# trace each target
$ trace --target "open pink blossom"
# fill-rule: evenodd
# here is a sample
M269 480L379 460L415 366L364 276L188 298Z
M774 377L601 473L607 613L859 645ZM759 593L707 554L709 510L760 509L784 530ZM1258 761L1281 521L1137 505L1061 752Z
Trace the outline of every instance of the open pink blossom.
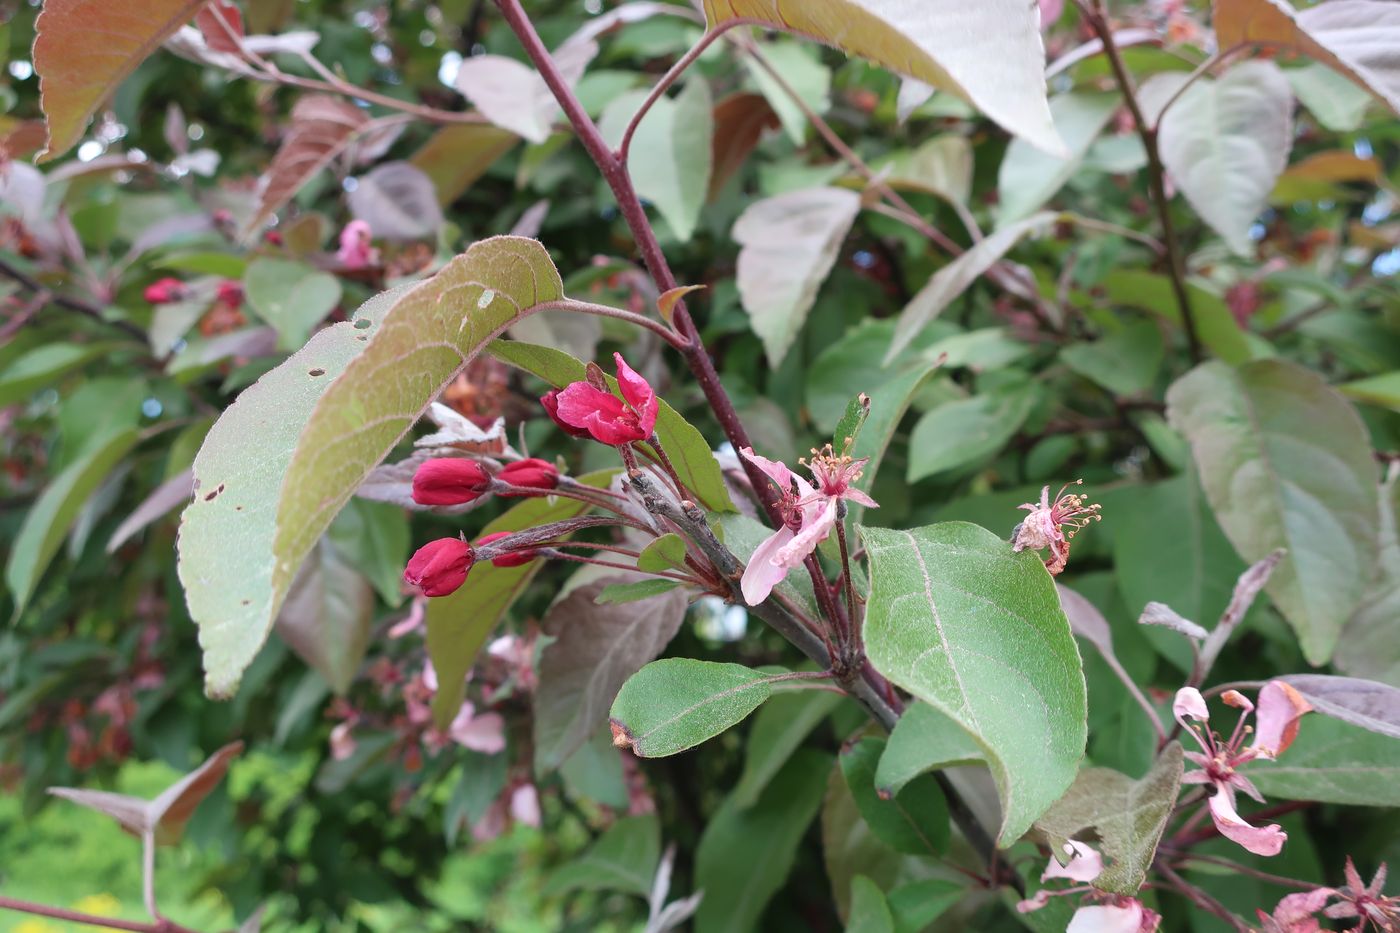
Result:
M1222 702L1243 710L1229 739L1224 739L1209 729L1209 714L1204 699L1197 689L1189 687L1179 689L1173 704L1174 717L1201 746L1203 752L1186 752L1186 758L1200 766L1201 770L1185 773L1183 783L1207 785L1211 790L1208 805L1215 826L1222 835L1258 856L1273 856L1280 852L1287 836L1277 824L1256 828L1241 818L1236 809L1236 790L1262 803L1263 797L1251 781L1237 770L1256 757L1272 758L1286 749L1296 734L1298 718L1311 708L1293 688L1280 681L1271 681L1260 693L1259 723L1260 735L1253 746L1245 747L1244 742L1250 732L1245 722L1256 707L1247 698L1235 691L1225 691Z
M586 431L595 439L603 443L616 445L647 440L653 433L659 410L659 401L649 383L629 366L618 352L614 356L617 367L617 379L622 399L585 381L572 382L552 398L553 410L549 413L564 425Z
M1387 875L1387 868L1384 862L1380 865L1369 884L1364 883L1349 855L1344 872L1346 884L1332 892L1339 900L1324 910L1324 916L1331 918L1355 918L1358 922L1351 930L1358 931L1373 929L1379 933L1391 933L1400 928L1400 897L1383 895L1383 890Z
M1322 909L1335 892L1328 888L1318 888L1313 890L1289 894L1280 900L1272 914L1265 914L1263 910L1256 911L1261 924L1261 933L1322 933L1322 928L1315 914Z
M1087 504L1087 497L1080 494L1065 494L1069 484L1065 484L1052 502L1049 497L1048 486L1044 487L1039 503L1025 503L1018 507L1030 513L1012 532L1013 551L1050 549L1051 555L1045 562L1047 570L1054 576L1065 568L1069 557L1070 543L1076 532L1091 522L1100 519L1098 504Z
M859 479L867 459L854 460L848 456L836 456L829 446L821 452L816 451L808 466L815 481L814 485L797 476L783 463L769 460L747 448L740 453L773 481L780 495L778 506L784 523L753 552L741 581L741 590L747 604L756 605L764 601L788 572L802 563L831 532L840 518L844 501L852 501L868 507L879 507L872 498L851 485Z

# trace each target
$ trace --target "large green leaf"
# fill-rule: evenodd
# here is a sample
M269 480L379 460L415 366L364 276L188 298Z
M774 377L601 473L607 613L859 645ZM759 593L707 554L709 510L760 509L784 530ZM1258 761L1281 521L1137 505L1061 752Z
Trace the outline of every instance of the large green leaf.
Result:
M1009 544L980 526L951 522L907 531L861 528L870 559L871 591L865 630L868 657L883 675L959 723L983 748L1005 811L998 842L1005 847L1016 841L1074 780L1087 738L1087 698L1079 653L1052 581L1040 560L1032 553L1013 554Z
M650 894L653 880L661 856L660 825L655 813L621 818L597 839L583 855L557 869L548 879L543 892L549 897L573 890L614 890L646 897Z
M1295 742L1274 761L1254 760L1243 773L1267 796L1364 806L1400 807L1400 741L1332 718L1312 715L1302 720Z
M793 865L799 843L820 805L831 760L829 755L810 749L800 749L775 776L753 807L743 807L730 795L708 822L696 852L695 888L706 892L695 919L695 933L747 933L755 928L766 904L781 887Z
M738 664L710 662L680 658L670 658L648 664L628 679L612 704L610 715L616 742L628 745L638 757L665 757L698 745L743 720L771 695L771 676Z
M1036 386L1028 385L995 391L960 400L945 403L925 413L915 425L910 437L908 479L911 483L935 474L978 464L997 453L1016 433L1034 408L1037 400Z
M1163 164L1194 209L1238 255L1249 256L1255 252L1250 229L1267 204L1268 197L1287 162L1292 143L1293 94L1284 73L1272 62L1252 59L1232 67L1219 80L1200 76L1188 86L1185 72L1166 72L1153 76L1140 90L1144 109L1152 120L1173 95L1180 94L1160 118L1158 143Z
M954 720L927 703L914 703L906 708L891 733L880 759L874 784L881 793L898 793L915 778L932 769L949 765L985 762L985 754L968 733Z
M1102 890L1132 896L1141 888L1178 795L1183 767L1182 747L1174 741L1165 748L1149 772L1138 781L1110 768L1090 768L1082 771L1066 794L1034 824L1057 855L1063 856L1068 840L1096 838L1096 847L1106 859L1106 867L1093 883Z
M1063 151L1045 100L1044 54L1036 8L1016 0L984 0L975 4L948 0L805 0L801 3L784 3L779 0L705 0L704 8L711 25L737 18L751 18L825 42L852 54L872 59L896 72L947 91L971 103L1004 128L1050 152Z
M249 264L244 276L244 288L248 304L255 314L277 331L279 348L288 349L302 346L315 327L325 319L341 300L342 288L338 279L305 263L292 260L262 257Z
M522 566L508 567L480 564L472 568L470 582L448 596L430 600L426 614L427 650L438 676L440 686L432 704L435 723L445 729L459 710L465 693L466 677L486 640L541 567L543 561L533 561ZM578 500L559 497L526 499L487 525L481 535L512 532L577 516L590 508ZM601 487L608 486L616 470L603 470L577 477L580 483Z
M41 578L88 499L141 438L134 427L116 430L89 443L80 454L52 480L26 514L11 549L5 569L5 579L15 603L14 617L19 619Z
M668 404L661 399L655 430L679 476L686 486L699 497L699 502L710 510L728 512L734 510L719 464L703 435ZM499 359L533 374L556 388L585 378L586 367L584 363L564 352L551 348L513 341L497 341L488 348ZM608 383L616 392L616 380L609 375Z
M628 172L639 195L653 204L679 241L688 241L694 233L708 189L712 167L712 138L714 130L710 94L705 80L693 72L683 90L674 98L662 97L656 100L638 125L629 147ZM642 89L619 96L610 103L599 121L599 129L609 144L615 147L620 143L626 126L649 93Z
M615 605L600 605L594 600L608 582L604 578L577 588L552 606L542 622L544 632L555 639L543 649L539 663L539 684L534 697L534 751L537 770L552 770L559 766L607 721L608 709L626 680L661 653L679 629L685 615L687 592L677 589L641 600Z
M1313 372L1283 361L1257 361L1234 370L1222 363L1204 363L1173 384L1167 395L1169 420L1189 439L1206 494L1225 533L1245 560L1254 563L1281 547L1289 552L1269 578L1267 591L1298 634L1306 657L1315 665L1330 659L1344 623L1360 602L1376 562L1379 522L1375 491L1378 478L1365 427L1350 404Z
M243 393L211 429L195 465L197 496L182 518L179 569L192 616L200 628L208 693L228 697L262 643L301 561L370 471L390 452L459 370L504 329L545 302L562 298L562 282L541 243L520 237L498 237L478 242L424 283L374 299L356 322L332 326L316 334L308 345Z

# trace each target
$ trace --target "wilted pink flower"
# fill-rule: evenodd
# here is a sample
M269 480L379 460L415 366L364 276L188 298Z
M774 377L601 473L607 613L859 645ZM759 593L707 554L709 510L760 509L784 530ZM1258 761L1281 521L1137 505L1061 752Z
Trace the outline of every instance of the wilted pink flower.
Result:
M1324 910L1324 915L1330 918L1358 918L1358 923L1352 930L1361 931L1368 929L1368 924L1380 933L1391 933L1400 928L1400 897L1387 897L1381 893L1387 876L1386 864L1381 864L1369 885L1364 884L1350 857L1348 857L1345 870L1346 885L1333 892L1340 901Z
M1030 513L1012 532L1013 551L1050 549L1052 555L1045 562L1047 570L1054 576L1064 569L1069 556L1070 542L1076 532L1091 522L1100 519L1098 504L1087 504L1086 497L1079 494L1066 495L1065 491L1070 484L1065 484L1052 503L1049 497L1048 486L1044 487L1039 503L1025 503L1018 507Z
M799 566L833 530L847 500L869 507L879 507L871 497L851 485L861 477L867 458L854 460L848 456L836 456L829 445L821 451L814 450L811 461L802 461L813 473L815 486L793 474L786 465L755 454L751 448L743 448L740 453L772 480L781 495L777 504L783 524L756 549L750 558L741 582L744 599L750 606L761 603L790 570Z
M1335 892L1327 888L1319 888L1314 890L1290 894L1280 900L1272 914L1266 914L1261 910L1256 911L1262 925L1260 933L1321 933L1322 929L1314 914L1322 909Z
M1091 882L1102 873L1104 866L1101 854L1085 843L1070 839L1064 847L1065 854L1070 858L1063 866L1055 856L1051 858L1041 876L1042 882L1057 878L1062 878L1086 883Z
M1287 748L1297 731L1297 719L1311 708L1292 687L1281 681L1271 681L1260 693L1259 732L1253 745L1246 748L1243 742L1250 732L1245 723L1255 706L1238 691L1226 691L1221 698L1226 704L1243 710L1229 739L1225 740L1209 729L1209 714L1203 697L1196 688L1186 687L1178 691L1173 706L1174 717L1202 746L1202 752L1187 752L1185 757L1203 769L1184 774L1183 783L1204 784L1211 788L1208 806L1214 823L1220 833L1256 855L1267 856L1277 855L1288 837L1277 824L1256 828L1243 820L1236 811L1236 789L1259 801L1264 799L1252 782L1238 772L1240 767L1257 757L1272 759Z
M365 220L352 220L342 230L339 237L339 248L336 259L347 269L358 269L373 265L378 262L378 251L371 246L371 227Z
M593 438L603 443L617 445L646 440L652 436L659 411L659 402L650 384L629 366L619 353L614 353L618 382L622 398L598 388L585 381L572 382L553 397L554 410L550 414L567 426L587 431Z
M241 283L234 280L226 280L217 285L216 296L218 301L232 308L236 309L240 307L244 300L244 291Z

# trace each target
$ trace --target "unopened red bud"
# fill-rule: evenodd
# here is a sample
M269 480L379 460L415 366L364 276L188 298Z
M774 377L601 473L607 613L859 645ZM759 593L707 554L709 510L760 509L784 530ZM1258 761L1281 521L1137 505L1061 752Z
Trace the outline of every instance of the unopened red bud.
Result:
M539 458L527 458L507 465L496 475L498 479L513 486L545 491L554 489L558 484L558 469L552 464ZM522 492L500 492L504 497L530 495Z
M225 280L217 288L217 297L220 302L234 308L240 307L244 299L244 293L241 283L231 280Z
M147 302L153 304L161 304L173 302L181 299L187 294L187 287L180 279L170 277L160 279L148 286L144 291L144 297Z
M412 484L412 496L415 502L421 505L438 506L451 506L469 503L483 495L489 487L490 477L476 461L462 458L444 457L427 460L415 472Z
M491 562L493 566L503 568L518 567L527 564L536 558L537 554L529 550L506 553L493 558ZM499 532L486 535L477 540L476 547L480 548L498 540L511 537L512 532Z
M552 389L540 398L540 402L549 417L558 427L571 436L578 438L590 437L590 431L571 425L560 419L558 412L558 397L560 393L560 389Z
M424 595L430 597L446 596L457 590L465 581L476 556L472 546L458 538L442 538L430 542L417 550L408 563L404 573L405 581L420 588Z

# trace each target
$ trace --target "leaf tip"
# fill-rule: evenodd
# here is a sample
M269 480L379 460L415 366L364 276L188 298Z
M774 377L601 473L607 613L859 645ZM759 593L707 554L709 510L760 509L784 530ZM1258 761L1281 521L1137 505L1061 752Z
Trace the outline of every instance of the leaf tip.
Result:
M612 735L612 744L618 749L631 749L635 755L636 751L633 737L630 731L625 725L615 718L610 718L609 722Z

